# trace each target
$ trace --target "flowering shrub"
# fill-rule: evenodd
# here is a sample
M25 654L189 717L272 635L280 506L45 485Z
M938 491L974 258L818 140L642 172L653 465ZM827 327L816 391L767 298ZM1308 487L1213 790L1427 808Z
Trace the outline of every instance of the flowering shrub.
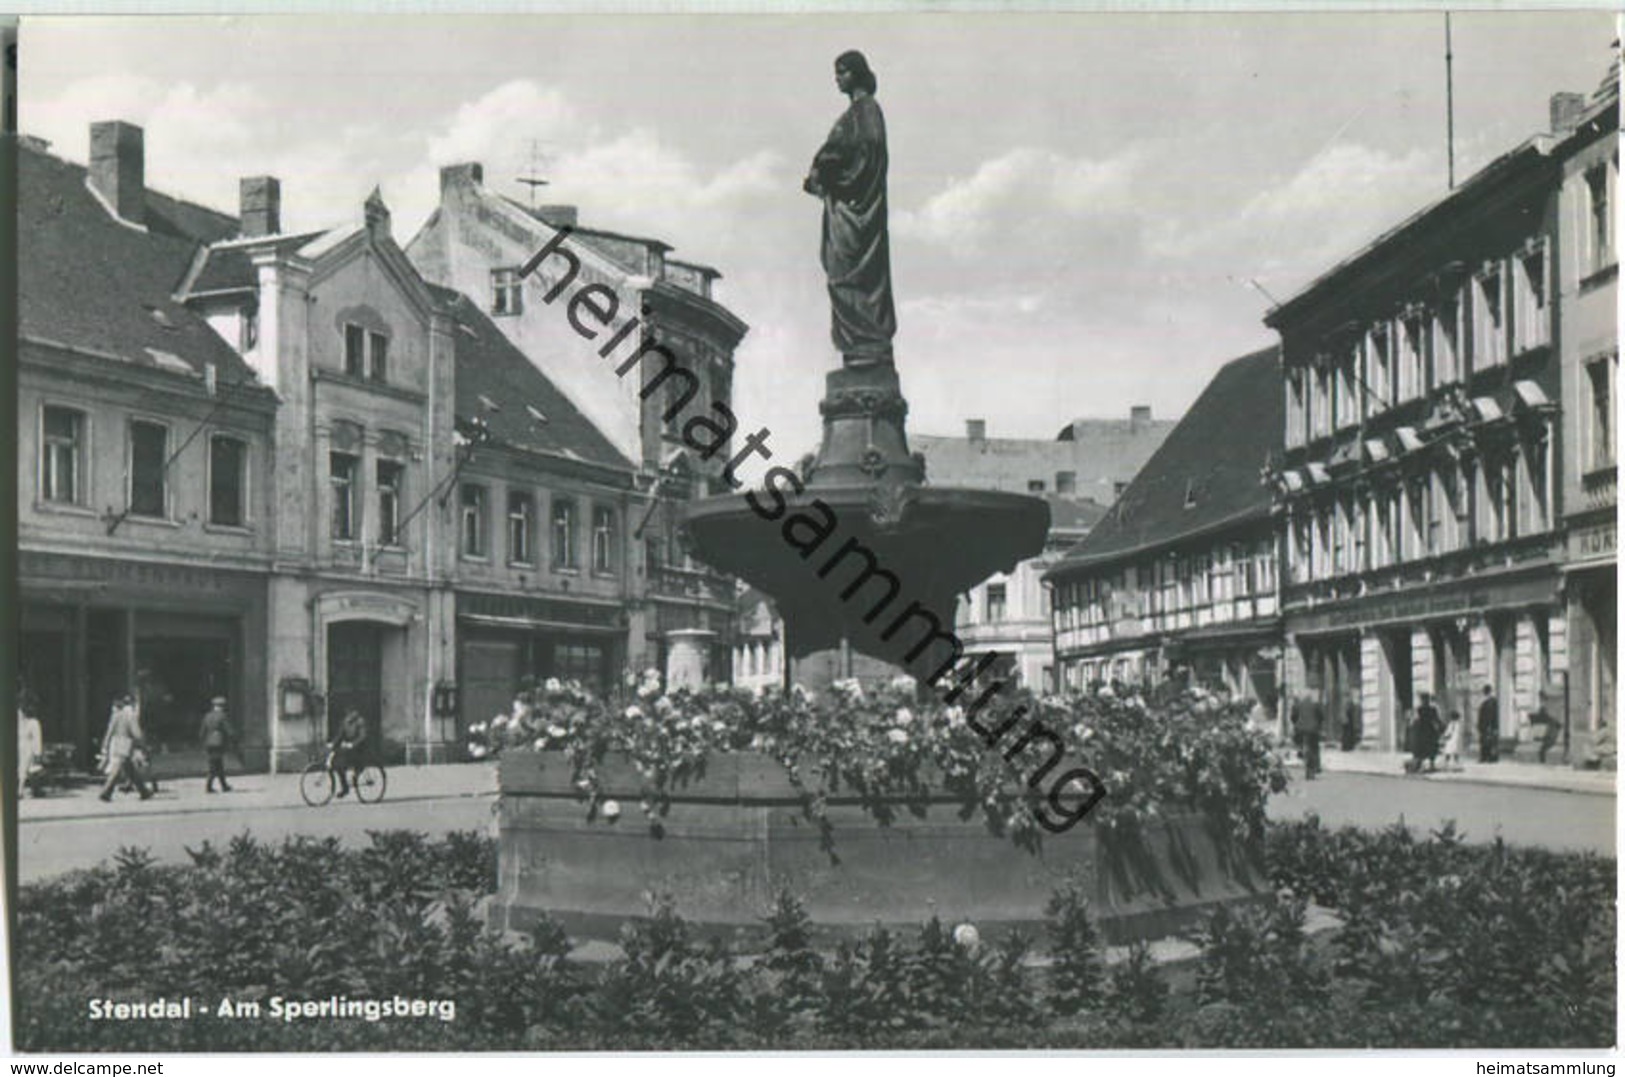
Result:
M657 829L673 791L703 772L708 759L720 754L752 752L775 758L804 794L807 813L827 828L823 803L832 794L856 795L882 826L903 810L922 810L927 796L947 794L960 800L964 817L980 812L991 830L1034 845L1040 834L1033 812L1040 796L1032 777L1043 761L1041 746L1010 758L988 747L960 706L919 702L913 680L904 676L878 689L838 680L821 699L803 690L763 695L722 687L664 694L651 671L614 701L597 698L572 682L547 681L516 703L514 713L475 727L470 752L482 756L517 750L563 752L592 814L601 809L598 767L609 753L622 753L645 779L641 809ZM1043 698L1025 692L1000 694L974 717L985 730L1041 724L1066 746L1058 770L1083 764L1100 776L1108 793L1090 816L1107 836L1128 835L1166 814L1201 810L1235 837L1250 842L1262 834L1266 796L1285 788L1285 775L1263 736L1247 728L1245 709L1192 690L1148 701L1135 693ZM1013 734L998 743L1001 750L1018 739Z

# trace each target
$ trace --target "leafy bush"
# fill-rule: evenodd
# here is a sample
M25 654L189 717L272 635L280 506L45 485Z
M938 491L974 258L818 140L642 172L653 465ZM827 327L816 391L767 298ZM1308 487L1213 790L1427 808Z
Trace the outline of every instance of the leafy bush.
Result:
M597 810L601 789L598 768L612 752L626 755L644 778L640 806L657 831L675 790L704 772L708 758L751 751L777 759L804 795L804 810L829 833L823 805L831 794L854 795L882 826L901 810L922 812L928 793L955 796L966 819L979 812L991 830L1030 846L1042 833L1035 817L1041 790L1031 786L1033 757L1003 758L1015 733L990 748L959 706L919 702L913 679L902 678L888 686L866 689L854 681L836 682L822 699L803 690L759 695L726 686L662 694L657 680L645 679L615 701L598 698L573 683L551 681L522 694L513 712L474 726L471 753L481 757L506 751L555 751L565 754L590 815ZM985 730L1041 725L1063 741L1065 765L1084 765L1099 775L1108 793L1088 817L1108 837L1132 832L1171 813L1205 811L1225 833L1249 843L1262 837L1266 796L1285 788L1285 775L1263 736L1247 728L1246 708L1192 690L1161 695L1151 702L1134 693L1051 697L1013 691L999 695L974 720Z

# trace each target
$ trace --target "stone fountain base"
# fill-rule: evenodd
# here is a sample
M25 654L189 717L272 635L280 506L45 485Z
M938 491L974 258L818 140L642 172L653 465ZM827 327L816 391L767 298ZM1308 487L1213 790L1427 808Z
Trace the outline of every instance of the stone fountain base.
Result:
M883 828L852 798L831 798L826 815L833 825L833 859L780 764L753 753L715 757L704 775L673 795L658 837L639 808L643 780L625 760L607 760L598 770L604 796L620 802L620 818L587 818L586 805L572 784L570 763L560 752L504 755L500 767L500 879L491 914L497 927L522 931L546 912L579 939L615 940L624 921L647 915L649 894L671 894L678 912L704 932L749 948L763 936L762 920L781 886L796 894L824 935L857 935L877 925L910 930L934 914L952 923L970 921L982 931L1041 930L1045 905L1056 888L1070 879L1090 896L1097 922L1109 943L1164 937L1189 929L1218 903L1250 899L1266 887L1256 859L1215 840L1203 818L1175 817L1134 842L1106 843L1092 824L1046 839L1036 854L990 832L979 815L961 820L959 801L943 795L928 802L921 817L898 805L898 820Z

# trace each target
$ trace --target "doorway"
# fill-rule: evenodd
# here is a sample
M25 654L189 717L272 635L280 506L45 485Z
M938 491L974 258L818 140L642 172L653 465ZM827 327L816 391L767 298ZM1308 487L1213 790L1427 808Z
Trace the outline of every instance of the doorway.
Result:
M329 625L327 639L327 695L326 718L329 737L335 735L344 716L354 708L366 720L368 740L375 746L381 744L382 679L382 637L385 626L366 621L347 621Z

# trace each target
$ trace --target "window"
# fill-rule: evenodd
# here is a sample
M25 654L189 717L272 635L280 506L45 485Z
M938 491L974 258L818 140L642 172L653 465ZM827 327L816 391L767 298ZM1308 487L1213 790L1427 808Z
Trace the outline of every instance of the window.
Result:
M129 505L131 515L160 518L166 517L167 501L166 472L168 429L165 425L136 420L130 423L130 478Z
M1587 470L1595 470L1613 466L1615 462L1612 386L1617 365L1617 356L1591 362L1587 367L1591 395L1589 432L1590 444L1587 456Z
M986 622L995 623L1004 621L1006 616L1007 597L1005 584L987 584L985 598Z
M510 491L508 495L508 561L512 564L531 564L533 560L532 538L534 522L534 500L531 494L525 491Z
M241 439L216 434L210 441L209 472L209 523L223 526L242 526L245 521L245 510L247 446Z
M1505 362L1506 348L1501 271L1498 265L1487 269L1476 278L1474 294L1473 338L1473 368L1474 372Z
M382 382L387 380L387 360L388 338L382 334L369 332L368 337L370 346L369 363L370 376L372 380Z
M606 655L604 648L598 645L575 643L559 643L554 646L553 675L567 681L573 680L590 689L601 690L605 677Z
M1399 322L1400 353L1399 358L1399 400L1409 400L1421 395L1426 391L1425 361L1426 357L1426 334L1424 317L1419 313L1410 311Z
M461 552L464 557L483 558L487 556L487 512L486 489L480 485L464 484L460 491Z
M241 314L240 333L241 351L246 352L252 350L257 346L259 338L259 314L257 306L250 305L243 308Z
M522 282L514 268L492 270L492 284L493 294L491 310L494 315L518 315L523 312L522 289Z
M1550 517L1549 495L1550 487L1548 471L1549 459L1549 438L1541 434L1524 441L1517 458L1518 484L1516 503L1518 514L1516 525L1519 535L1539 534L1548 530Z
M1336 428L1341 429L1358 423L1361 417L1356 357L1351 353L1339 356L1336 369L1335 382L1336 399L1334 408Z
M40 492L42 500L63 504L82 504L84 497L82 473L85 456L85 415L80 411L47 405L43 410L43 451L41 459Z
M1077 476L1075 471L1057 471L1055 477L1055 492L1059 494L1076 494Z
M1513 258L1514 269L1513 326L1515 352L1520 353L1547 344L1550 337L1545 248L1542 244Z
M1380 323L1367 332L1365 354L1365 383L1369 389L1368 408L1384 407L1394 402L1394 388L1392 342L1389 323Z
M1585 172L1585 181L1587 186L1589 216L1587 232L1588 237L1589 271L1596 272L1612 263L1612 222L1611 218L1608 165L1604 162Z
M1311 437L1319 437L1332 432L1332 376L1328 368L1323 366L1314 369L1311 391Z
M379 460L376 464L377 496L378 500L378 545L393 547L400 545L400 508L405 468L403 464L390 460Z
M1029 480L1027 484L1027 490L1031 493L1041 493L1045 491L1045 481L1041 479Z
M359 469L359 458L353 454L341 452L330 452L330 485L332 493L331 538L341 541L352 541L356 538L357 526L356 481Z
M363 377L365 373L365 354L366 332L361 326L346 324L344 328L344 370L346 374L356 377Z
M604 574L614 573L615 568L615 550L616 538L615 513L612 508L597 505L594 509L593 529L592 566L594 572Z
M552 559L554 567L572 569L577 566L577 511L575 501L567 498L555 498L552 507Z
M1305 419L1304 380L1304 370L1300 367L1295 367L1288 372L1286 382L1286 446L1290 448L1304 445L1307 441Z
M1460 304L1457 298L1453 295L1442 300L1434 314L1433 329L1433 386L1444 385L1460 380L1462 372L1460 346Z

